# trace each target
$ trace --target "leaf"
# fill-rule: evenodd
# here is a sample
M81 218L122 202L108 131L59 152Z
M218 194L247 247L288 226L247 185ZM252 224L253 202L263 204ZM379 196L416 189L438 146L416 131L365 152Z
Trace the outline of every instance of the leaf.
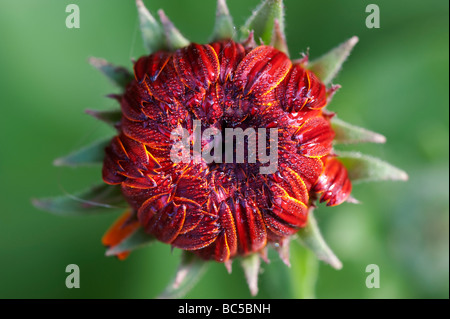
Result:
M164 291L158 298L161 299L170 299L181 298L187 294L195 285L205 272L208 264L206 261L202 260L191 252L183 251L181 261L174 279Z
M375 143L386 143L386 138L382 135L357 126L352 125L341 120L335 117L333 117L331 121L332 128L336 134L334 141L337 144L351 144L368 142Z
M342 65L349 55L353 48L359 40L358 37L354 36L348 40L317 59L308 64L308 69L312 70L325 84L329 84L334 78L342 67Z
M88 62L106 76L109 80L120 88L125 89L128 83L133 80L134 76L125 68L116 66L103 59L99 58L91 57Z
M342 264L341 262L332 251L327 244L321 234L314 216L311 208L308 218L308 223L305 228L300 229L298 233L299 239L302 244L313 252L317 257L319 259L327 263L333 267L338 270L342 268Z
M216 17L215 24L212 37L211 36L212 42L217 41L229 39L233 38L234 33L235 31L232 18L229 12L228 8L226 4L226 0L217 0L217 4Z
M149 54L150 54L163 49L166 49L166 43L164 38L164 34L163 30L161 26L145 6L142 0L136 0L140 23L140 28L142 36L144 46Z
M102 139L91 144L87 146L73 152L66 156L55 159L53 163L56 166L68 166L72 167L102 164L105 154L105 149L111 141L110 137L106 139Z
M336 152L340 160L348 170L349 177L353 183L357 182L378 181L384 181L388 180L399 181L407 181L408 177L407 173L400 169L388 163L377 158L362 154L358 152Z
M190 41L184 37L178 29L174 25L169 19L166 15L163 10L159 10L158 12L161 22L163 26L164 33L166 44L169 50L173 51L187 46L190 44Z
M248 256L241 259L241 266L243 267L246 279L252 296L253 296L257 295L258 291L258 277L260 269L260 258L258 254L253 254Z
M126 207L126 203L123 197L119 186L113 186L105 184L100 184L78 193L55 197L38 199L32 199L32 204L38 208L53 213L66 216L72 216L91 215L92 213L113 212L115 208L121 208Z
M282 0L264 0L253 12L253 14L249 17L244 25L241 29L242 35L242 40L245 40L249 35L252 30L254 30L254 36L256 40L260 39L266 44L270 44L274 31L275 20L278 19L280 32L285 39L284 28L284 8Z
M109 248L106 252L106 256L115 256L122 253L126 252L130 252L134 250L150 244L157 239L150 235L145 232L144 228L140 227L129 236L123 240L118 244Z
M109 125L113 126L121 120L121 118L122 114L120 109L114 110L104 111L87 109L85 112L93 117L106 123Z

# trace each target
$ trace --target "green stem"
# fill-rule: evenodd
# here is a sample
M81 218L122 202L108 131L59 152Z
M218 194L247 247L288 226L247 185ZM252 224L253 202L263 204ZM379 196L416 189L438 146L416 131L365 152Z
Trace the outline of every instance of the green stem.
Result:
M315 299L315 286L317 281L318 273L319 261L312 251L302 246L295 241L293 241L291 245L291 272L293 298L304 299Z

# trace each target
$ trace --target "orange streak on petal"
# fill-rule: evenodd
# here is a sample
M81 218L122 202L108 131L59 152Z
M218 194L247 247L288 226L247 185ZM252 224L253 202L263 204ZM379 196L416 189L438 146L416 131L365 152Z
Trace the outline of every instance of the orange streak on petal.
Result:
M108 247L114 246L118 244L133 233L140 226L138 220L130 220L131 216L131 212L126 212L117 219L116 221L104 235L102 238L102 244ZM124 252L117 255L117 257L121 260L125 259L129 254L129 252Z

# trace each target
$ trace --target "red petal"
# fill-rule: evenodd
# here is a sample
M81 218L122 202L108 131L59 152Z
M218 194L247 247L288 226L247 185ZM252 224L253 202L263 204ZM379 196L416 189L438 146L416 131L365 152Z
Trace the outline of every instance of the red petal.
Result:
M306 121L298 130L293 137L294 140L298 141L299 145L300 153L305 156L312 157L321 157L326 155L330 153L332 148L332 142L334 138L335 134L327 120L320 116L321 117L314 117Z
M259 46L247 54L236 69L234 82L238 89L242 90L244 95L245 96L251 93L258 97L260 97L274 89L285 77L288 73L292 65L288 57L282 52L268 46Z
M118 244L123 240L132 234L135 230L139 228L139 221L132 219L132 212L127 212L120 216L116 221L104 235L102 238L102 244L108 247L114 246ZM125 259L129 254L129 252L124 252L117 255L117 257L121 260Z
M186 212L186 206L182 205L178 206L173 204L173 202L168 204L162 209L157 212L150 220L146 229L149 233L153 234L157 239L163 242L170 243L177 237L181 230L183 226L185 218Z
M327 98L326 87L313 72L309 71L308 72L309 80L310 84L310 88L309 99L305 106L311 109L320 109L324 107L327 103Z
M150 100L150 96L144 86L136 84L128 87L121 101L121 109L124 116L130 120L135 121L142 121L146 119L146 115L142 112L143 102Z
M305 107L312 109L319 109L325 106L327 102L326 89L325 85L319 80L315 74L308 70L306 70L300 65L296 64L292 68L285 81L285 85L281 86L277 93L280 100L283 101L284 109L288 112L298 112Z
M232 213L229 206L224 202L220 203L219 213L220 223L226 237L226 241L230 255L230 256L234 256L237 251L237 237L235 224Z
M160 51L148 56L143 57L138 60L134 66L134 70L136 79L140 84L144 80L146 75L151 82L155 81L168 62L171 54L167 52Z
M258 208L247 199L238 199L232 207L236 228L238 244L238 250L240 254L246 254L250 252L256 251L264 247L267 241L267 236L264 222Z
M219 82L223 83L228 80L233 80L234 71L244 56L245 55L245 51L244 47L240 44L232 41L213 42L212 46L216 52L219 60L220 70Z
M149 92L153 97L159 101L164 102L170 104L174 104L178 100L182 100L185 93L185 86L181 81L175 69L172 56L167 62L159 73L156 79L152 82L149 77L145 80L145 84Z
M349 196L351 192L352 187L351 183L349 179L347 170L342 163L335 158L329 156L325 161L325 165L323 173L320 176L317 183L314 187L314 191L318 193L323 193L320 199L320 202L327 202L327 206L333 206L338 205L345 201Z
M200 249L208 246L216 240L220 232L217 223L217 218L208 215L204 215L202 220L196 228L191 231L184 234L179 234L177 238L172 242L172 245L181 249L194 250Z
M194 91L201 92L205 91L211 83L213 83L217 80L220 71L218 58L216 53L210 45L200 45L194 43L186 47L175 52L174 59L174 64L179 77L186 86Z
M283 189L279 185L274 184L270 188L272 192L272 213L281 221L291 226L298 228L302 227L306 224L307 218L308 208L306 204L292 197Z
M175 196L179 198L183 198L194 201L201 207L208 199L210 191L208 186L207 181L203 174L199 174L197 168L201 165L197 165L190 168L188 173L183 174L178 181Z
M323 169L323 164L321 160L317 158L310 158L299 154L293 153L287 153L281 152L282 156L279 156L279 164L281 168L286 167L290 168L300 176L302 180L305 184L308 192L314 184L315 184Z
M172 141L170 139L170 131L168 131L166 127L152 120L149 120L145 122L134 122L124 118L122 121L123 133L130 138L155 148L161 148L165 147L169 149L172 145Z

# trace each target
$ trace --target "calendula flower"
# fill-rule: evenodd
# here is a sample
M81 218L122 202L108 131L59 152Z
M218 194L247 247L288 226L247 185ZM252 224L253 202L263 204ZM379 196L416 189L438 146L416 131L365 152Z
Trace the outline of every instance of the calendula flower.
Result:
M283 20L283 5L281 0L264 0L237 35L224 0L218 0L216 23L211 42L206 45L188 42L161 10L159 24L139 0L137 4L144 43L151 54L140 58L133 64L134 74L94 57L91 62L123 89L123 93L113 96L120 105L120 110L107 112L89 110L88 113L114 126L117 130L116 135L58 160L58 165L74 165L103 161L103 184L78 196L84 203L70 203L63 198L36 201L38 206L54 211L98 208L99 204L106 208L125 201L129 208L103 237L103 244L109 247L107 253L124 259L130 251L144 243L158 240L195 255L185 255L182 267L204 259L223 262L231 272L231 261L242 257L252 294L257 292L256 279L260 256L267 260L267 247L271 246L278 250L284 262L289 265L288 246L290 238L299 232L305 243L334 267L340 268L340 263L324 242L313 219L312 210L317 200L332 206L351 200L352 180L406 179L406 174L382 161L356 153L338 153L334 148L335 143L384 142L384 136L344 123L326 108L339 86L330 84L358 39L353 37L317 60L309 62L307 55L291 61L285 39ZM178 277L174 285L179 285L186 277Z

